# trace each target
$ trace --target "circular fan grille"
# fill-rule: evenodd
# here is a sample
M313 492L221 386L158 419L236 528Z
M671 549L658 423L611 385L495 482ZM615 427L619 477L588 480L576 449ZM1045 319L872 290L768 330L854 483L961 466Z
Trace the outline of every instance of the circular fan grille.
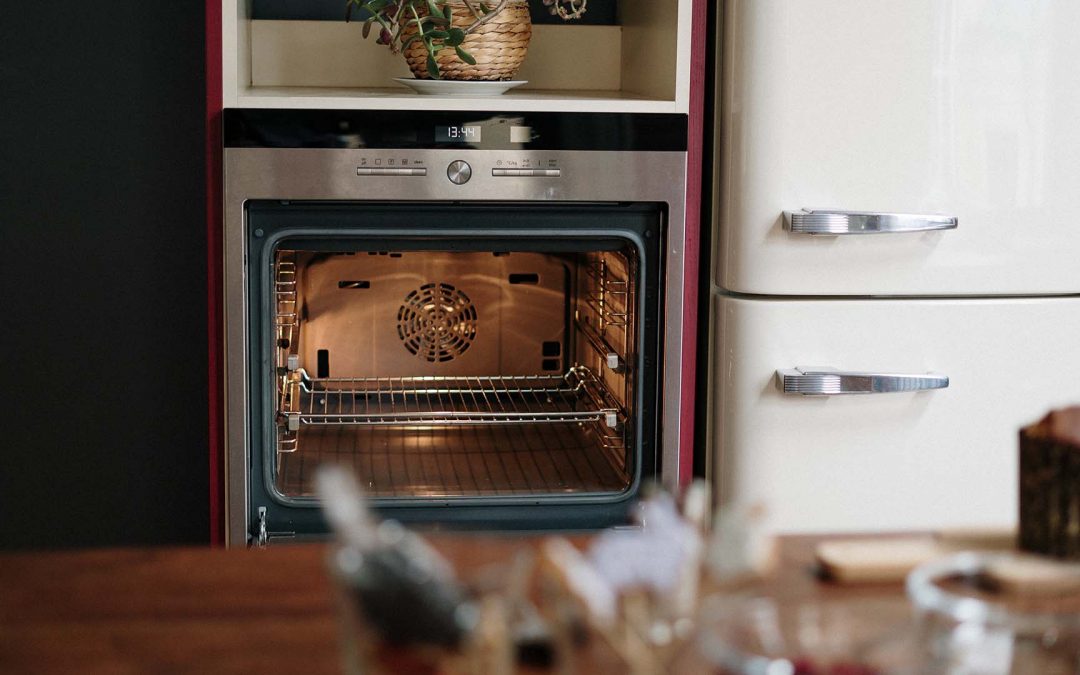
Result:
M442 362L449 361L463 354L470 346L476 335L477 312L467 295L452 285L444 283L428 283L408 294L398 312L398 334L406 348L412 353L429 362Z

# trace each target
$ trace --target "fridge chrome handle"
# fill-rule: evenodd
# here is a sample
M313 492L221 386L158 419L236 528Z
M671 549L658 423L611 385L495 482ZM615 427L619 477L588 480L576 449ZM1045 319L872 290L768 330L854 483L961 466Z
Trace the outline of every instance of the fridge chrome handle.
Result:
M817 235L840 235L920 232L955 229L959 226L957 217L933 214L911 214L853 211L830 209L803 209L799 211L784 211L783 216L784 229L794 233Z
M917 374L897 374L866 372L843 371L828 367L816 367L800 366L795 368L776 370L777 387L785 394L816 395L822 396L835 395L868 394L908 392L947 388L950 380L947 376L935 373Z

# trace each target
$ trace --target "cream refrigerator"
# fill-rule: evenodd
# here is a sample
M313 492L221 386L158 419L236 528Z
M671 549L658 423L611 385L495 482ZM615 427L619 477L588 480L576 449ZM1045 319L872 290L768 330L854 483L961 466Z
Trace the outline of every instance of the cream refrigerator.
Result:
M1080 402L1080 234L1075 215L1080 192L1080 4L1067 0L978 2L973 0L805 0L729 0L724 3L719 118L720 131L717 252L714 258L712 384L713 472L724 503L761 504L780 532L1009 526L1016 522L1017 431L1053 407Z

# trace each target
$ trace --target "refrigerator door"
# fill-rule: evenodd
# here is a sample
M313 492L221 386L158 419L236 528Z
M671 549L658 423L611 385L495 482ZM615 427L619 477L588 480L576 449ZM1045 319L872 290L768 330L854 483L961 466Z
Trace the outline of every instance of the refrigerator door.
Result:
M723 503L761 504L780 531L845 531L1012 525L1016 522L1018 430L1050 409L1080 401L1080 298L1030 299L846 300L768 300L717 296L715 371L717 486Z
M1080 232L1072 217L1080 175L1080 44L1080 3L1070 0L979 2L972 0L908 0L904 2L853 0L729 0L725 5L723 76L719 285L735 292L784 295L974 295L1078 293L1080 286Z

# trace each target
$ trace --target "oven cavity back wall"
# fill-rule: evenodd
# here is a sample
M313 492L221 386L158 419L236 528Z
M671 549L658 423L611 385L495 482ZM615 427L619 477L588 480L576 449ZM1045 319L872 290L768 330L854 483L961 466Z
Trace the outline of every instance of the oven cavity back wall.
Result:
M561 371L569 313L570 271L565 261L555 256L535 253L458 252L452 255L433 255L423 252L364 251L339 253L279 250L279 265L295 265L298 294L296 310L304 326L295 349L300 365L320 377L377 377L476 375L526 375Z

